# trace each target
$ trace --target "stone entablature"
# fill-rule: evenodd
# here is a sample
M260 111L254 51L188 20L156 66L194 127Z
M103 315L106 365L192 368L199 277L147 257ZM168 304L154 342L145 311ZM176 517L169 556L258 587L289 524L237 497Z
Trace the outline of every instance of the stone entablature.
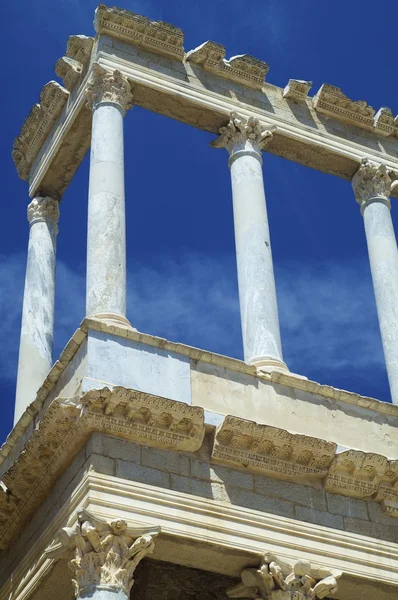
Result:
M88 67L94 42L94 38L81 35L74 35L69 37L67 44L66 55L58 60L55 66L55 71L58 76L63 79L64 87L71 92L75 87Z
M66 103L70 93L58 83L54 81L50 81L43 88L40 95L40 103L34 105L22 127L21 132L14 142L12 156L19 175L23 179L28 178L29 170Z
M108 35L142 47L152 52L170 57L178 60L182 60L184 56L183 42L184 38L183 32L179 28L164 22L152 21L147 18L129 11L114 7L110 8L101 3L96 9L94 25L98 35Z
M200 65L203 69L221 76L241 84L261 90L266 76L269 70L269 66L264 62L246 54L232 57L228 60L225 59L226 52L226 48L220 44L211 41L207 41L198 47L190 51L186 55L186 61Z

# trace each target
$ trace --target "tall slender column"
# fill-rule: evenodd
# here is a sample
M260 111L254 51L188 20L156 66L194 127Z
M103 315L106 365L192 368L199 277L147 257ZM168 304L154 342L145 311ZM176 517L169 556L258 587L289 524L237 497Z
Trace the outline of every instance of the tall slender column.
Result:
M55 271L56 238L58 230L59 207L57 201L49 197L37 197L28 205L28 220L30 224L29 242L22 314L22 318L14 418L15 425L27 407L35 398L37 391L44 381L52 365L52 354L54 323Z
M132 96L127 79L117 70L109 72L96 63L93 68L93 78L87 89L88 104L93 110L89 188L87 260L86 315L114 320L127 324L126 313L126 243L125 218L123 119L126 109L131 108Z
M390 212L391 206L389 198L392 183L385 166L375 164L364 158L352 181L355 196L360 205L363 216L378 317L390 389L393 403L398 405L398 256L396 240Z
M263 370L287 370L282 354L274 274L262 171L262 159L261 152L273 137L271 131L261 127L257 119L251 117L247 120L232 112L231 119L226 127L220 128L220 136L211 143L213 147L227 149L230 155L229 164L231 173L235 236L241 321L245 361Z
M108 522L96 517L87 510L83 509L78 512L78 521L75 527L65 527L59 532L57 541L44 551L47 557L54 560L64 558L69 560L69 567L74 575L73 582L77 599L89 598L93 600L128 600L130 596L130 590L134 583L134 572L140 561L154 550L154 539L160 532L160 527L129 527L124 519Z

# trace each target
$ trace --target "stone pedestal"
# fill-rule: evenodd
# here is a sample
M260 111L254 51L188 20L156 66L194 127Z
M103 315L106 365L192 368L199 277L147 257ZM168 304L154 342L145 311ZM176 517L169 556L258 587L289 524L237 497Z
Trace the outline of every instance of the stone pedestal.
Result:
M230 155L229 164L231 173L239 294L241 321L245 361L264 370L287 370L282 354L274 274L263 180L261 151L272 138L272 133L260 126L258 120L251 118L247 120L232 112L229 124L220 130L220 137L213 142L211 146L226 148Z
M389 197L391 189L391 180L384 166L374 164L365 159L352 180L353 187L357 201L360 203L363 216L378 317L392 400L393 404L398 404L398 255L395 235L390 212L391 207Z
M124 111L131 106L132 97L127 79L122 76L119 71L109 72L98 65L94 65L94 76L87 90L88 103L92 108L93 112L89 191L87 257L86 315L113 320L129 324L126 318L126 241L125 218L124 163L123 123Z
M29 404L35 399L37 391L44 381L52 365L52 353L54 326L55 268L57 225L59 214L58 202L50 197L37 197L28 205L28 217L30 229L22 317L14 418L14 424L18 421Z

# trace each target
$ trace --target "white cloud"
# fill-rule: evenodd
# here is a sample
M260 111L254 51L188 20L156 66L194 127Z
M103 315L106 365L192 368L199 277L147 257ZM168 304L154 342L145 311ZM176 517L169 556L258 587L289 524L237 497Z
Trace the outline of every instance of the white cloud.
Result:
M335 380L347 379L349 371L354 367L358 376L365 380L384 373L383 359L370 278L366 261L348 261L342 265L331 263L287 263L277 266L276 272L283 344L285 359L291 370L332 385ZM213 258L189 254L177 261L165 258L152 265L137 265L129 275L129 318L138 329L149 333L231 356L242 357L236 278L233 257ZM11 381L15 380L20 321L21 300L26 257L19 255L0 256L0 285L3 293L0 299L0 316L2 324L2 339L7 341L0 348L0 379ZM55 357L59 353L84 316L85 279L83 272L72 271L64 262L59 262L57 269L57 287Z

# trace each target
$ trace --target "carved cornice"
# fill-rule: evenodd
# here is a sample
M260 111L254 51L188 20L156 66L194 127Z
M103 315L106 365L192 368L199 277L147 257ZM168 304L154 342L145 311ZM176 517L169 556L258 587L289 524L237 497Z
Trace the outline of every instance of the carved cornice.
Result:
M281 429L230 416L226 416L223 423L217 428L213 450L212 458L218 462L229 463L263 473L273 477L279 477L285 479L321 479L325 477L336 451L336 444L307 436L293 434Z
M28 206L27 213L27 217L30 224L37 221L51 221L57 224L59 219L59 202L51 197L36 197Z
M118 104L124 110L131 108L133 98L128 80L117 70L110 72L97 63L93 64L93 77L87 86L86 95L89 108L94 109L101 103L108 102Z
M355 174L352 180L352 185L357 202L364 208L373 198L383 198L386 204L390 205L389 197L391 192L392 181L385 166L386 165L373 163L364 157L358 170Z
M364 101L354 101L344 95L340 88L325 83L321 87L313 99L314 108L319 112L342 120L352 124L373 129L373 118L376 111Z
M98 390L93 390L71 399L58 399L52 402L26 444L24 449L2 478L5 487L0 494L0 510L6 506L5 513L0 512L0 548L4 548L18 532L24 522L44 500L55 481L68 465L72 458L94 431L100 431L134 442L170 450L195 451L201 447L205 431L203 409L178 402L115 386L112 390L105 388Z
M225 59L226 51L225 47L215 42L207 41L198 47L190 51L186 55L186 60L193 63L199 64L203 69L239 83L258 89L262 89L266 75L269 71L269 67L267 63L249 55L239 55L232 57L228 60Z
M151 21L147 18L131 12L114 7L110 8L101 3L96 10L94 23L97 34L102 35L108 35L126 41L131 44L140 46L152 52L168 56L177 60L182 61L184 56L184 50L183 46L184 36L182 30L167 23L160 21Z
M292 100L299 103L304 103L308 96L309 91L312 86L312 82L308 81L300 80L290 79L287 86L283 89L283 96L285 99Z
M234 153L240 150L247 150L258 153L266 147L272 139L272 132L273 128L265 127L260 124L259 120L253 117L245 118L240 115L236 112L231 112L229 123L225 126L220 128L220 133L219 137L212 141L210 145L214 148L226 148L230 154Z
M75 35L68 38L66 55L58 60L55 66L55 71L57 75L63 79L64 86L67 90L72 91L80 79L82 75L87 69L89 62L94 40L93 38L81 35Z
M127 522L121 519L109 522L97 517L85 509L80 509L78 513L77 524L73 527L65 527L59 532L57 541L47 548L45 552L47 557L51 559L65 558L69 560L69 567L74 576L73 582L77 598L81 594L93 592L96 586L109 586L123 591L128 598L134 582L134 572L140 561L154 551L154 539L160 532L160 527L128 527Z
M386 457L380 455L353 450L347 450L336 455L330 466L328 474L325 480L325 488L327 491L358 498L366 498L374 496L378 493L379 485L383 477L385 477L389 467L389 463Z
M384 136L389 136L397 133L398 131L397 125L392 112L390 108L386 107L381 107L374 117L374 127L377 133Z
M250 568L243 570L241 574L242 583L226 592L229 598L248 598L268 600L312 600L316 598L320 600L337 592L337 581L342 575L341 571L319 567L313 567L308 560L299 560L292 564L283 561L270 553L265 553L258 569Z
M13 160L19 175L23 179L27 179L31 167L39 151L46 139L50 131L67 101L69 95L68 91L55 81L51 81L43 87L40 96L40 103L34 105L30 113L22 126L21 132L14 142L12 154Z

